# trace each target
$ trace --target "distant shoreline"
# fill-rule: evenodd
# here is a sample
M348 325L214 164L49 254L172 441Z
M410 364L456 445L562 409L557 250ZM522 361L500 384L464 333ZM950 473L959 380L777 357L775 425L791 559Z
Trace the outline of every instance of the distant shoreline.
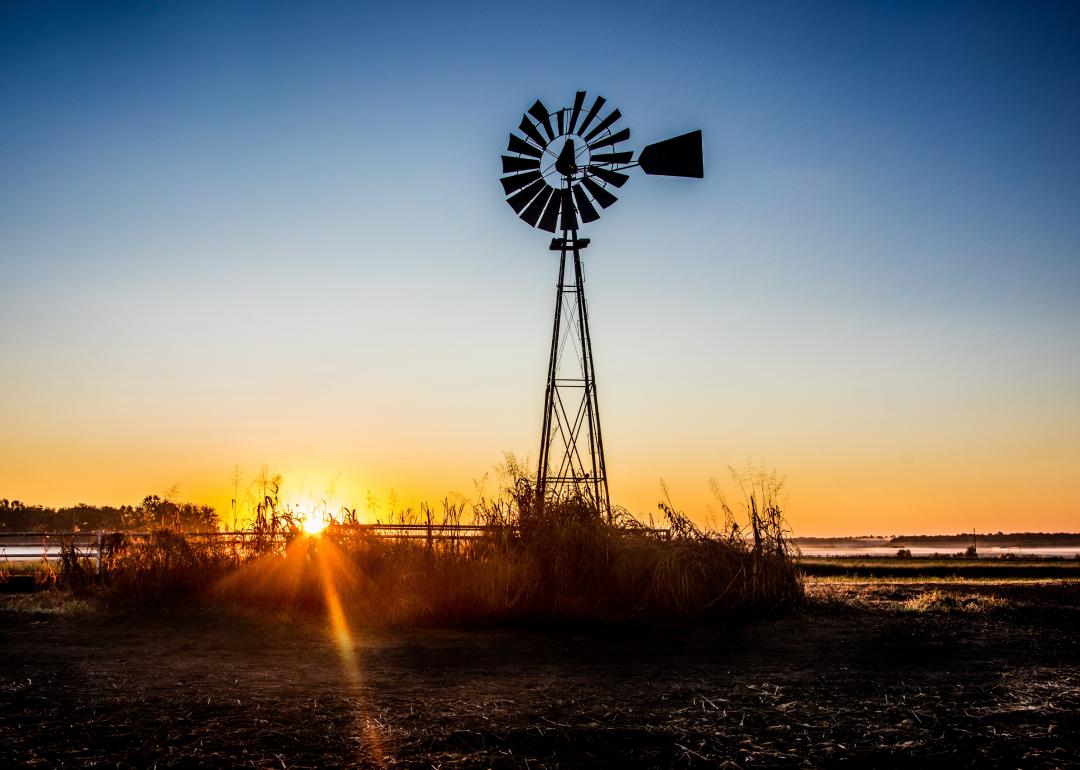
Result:
M978 547L1011 548L1080 548L1080 533L973 533L947 535L848 536L844 537L810 537L798 536L791 539L799 547L828 548L908 548L912 547L925 548L929 547L962 550L974 544Z

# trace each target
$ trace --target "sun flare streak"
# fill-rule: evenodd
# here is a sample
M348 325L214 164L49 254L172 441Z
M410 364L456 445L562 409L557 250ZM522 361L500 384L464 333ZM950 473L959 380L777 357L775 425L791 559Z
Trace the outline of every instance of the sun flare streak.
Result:
M365 751L368 757L380 766L384 765L385 754L382 739L374 719L367 712L365 695L362 691L362 673L356 654L356 645L341 604L332 566L327 552L335 546L328 540L322 540L315 548L315 556L333 637L337 647L346 678L358 708L357 717L363 734Z

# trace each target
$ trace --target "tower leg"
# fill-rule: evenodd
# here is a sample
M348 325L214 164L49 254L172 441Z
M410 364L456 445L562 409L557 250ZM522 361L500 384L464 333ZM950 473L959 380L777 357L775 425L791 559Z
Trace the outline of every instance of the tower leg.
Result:
M560 260L558 276L552 338L545 395L543 422L536 489L537 503L541 508L547 496L547 472L551 440L552 422L556 392L556 372L558 356L563 302L563 290L566 256L566 249L560 252Z

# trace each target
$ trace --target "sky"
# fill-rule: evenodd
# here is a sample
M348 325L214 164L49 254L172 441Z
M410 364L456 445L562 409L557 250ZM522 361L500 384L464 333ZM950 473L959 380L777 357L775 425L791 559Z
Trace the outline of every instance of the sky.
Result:
M556 266L546 235L515 218L497 181L507 136L537 97L554 110L585 88L620 108L636 147L700 127L704 134L705 180L634 176L599 222L587 226L586 283L612 500L644 516L655 513L663 479L674 503L702 522L717 508L709 479L737 499L730 468L768 468L784 478L787 519L798 535L1080 530L1080 6L1068 3L550 3L542 7L505 3L59 3L37 0L0 4L0 476L0 497L45 504L132 503L167 490L228 512L238 466L240 497L263 468L284 476L284 499L299 505L320 499L373 511L492 493L504 451L532 465L538 453Z

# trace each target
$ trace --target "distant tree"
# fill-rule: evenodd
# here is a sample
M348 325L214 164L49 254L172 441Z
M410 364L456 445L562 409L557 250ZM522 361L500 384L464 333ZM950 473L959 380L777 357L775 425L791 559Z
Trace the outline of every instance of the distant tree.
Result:
M176 506L175 517L181 529L192 531L213 531L218 529L220 524L219 517L216 511L212 506L184 503Z
M136 509L133 523L136 528L143 529L154 529L162 526L161 519L165 502L157 495L147 495Z

